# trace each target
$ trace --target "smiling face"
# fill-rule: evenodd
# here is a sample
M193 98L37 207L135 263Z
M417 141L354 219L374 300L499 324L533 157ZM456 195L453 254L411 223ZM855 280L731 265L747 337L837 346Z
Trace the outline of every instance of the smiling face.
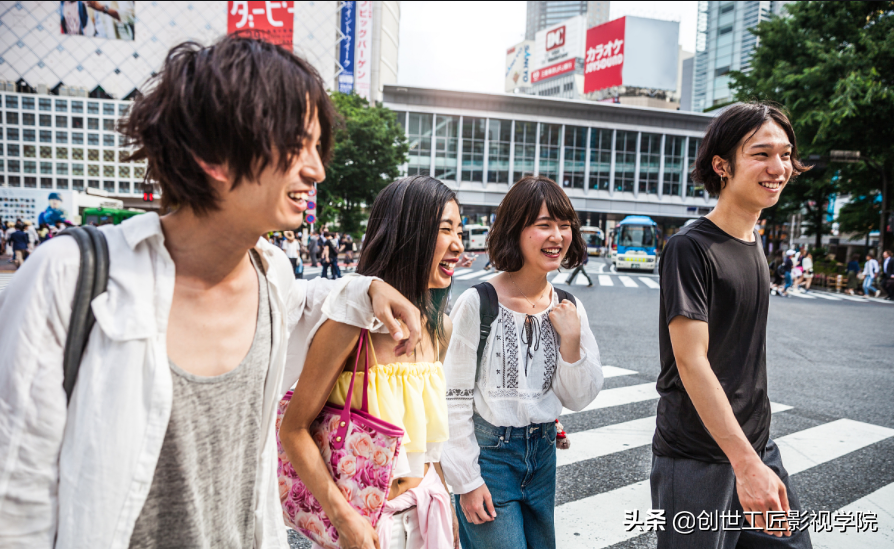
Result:
M462 239L462 224L458 204L453 199L445 204L439 227L430 273L429 284L429 289L444 288L449 287L455 270L455 266L464 250Z
M732 199L737 203L750 210L760 210L771 207L778 202L780 194L792 175L792 145L784 129L773 120L765 122L753 135L745 136L738 146L736 153L734 175L730 176L730 165L719 156L715 156L713 164L715 171L726 179L726 185L721 191L721 195Z
M236 219L251 227L252 231L259 234L277 230L298 227L303 223L304 213L307 209L307 200L315 182L320 183L325 179L325 169L319 153L320 125L315 115L310 122L310 138L306 141L302 150L292 160L291 166L284 172L277 170L274 161L263 170L254 181L246 182L232 189L230 183L217 181L217 186L221 199L221 209L229 219Z
M521 231L519 244L524 261L524 268L532 268L545 273L554 271L560 267L562 260L568 250L572 240L572 226L570 220L557 220L551 216L545 202L541 206L538 216L532 225L527 226Z

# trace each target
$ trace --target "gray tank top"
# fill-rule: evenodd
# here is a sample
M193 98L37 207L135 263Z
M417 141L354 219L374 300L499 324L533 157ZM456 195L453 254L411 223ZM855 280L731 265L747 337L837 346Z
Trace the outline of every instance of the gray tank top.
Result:
M270 361L272 340L267 281L255 251L251 249L250 256L259 278L259 304L256 332L249 351L241 363L232 371L216 377L201 377L185 372L169 360L173 385L173 399L171 415L147 500L137 520L130 542L130 548L213 548L250 547L254 545L254 508L256 477L259 463L263 392Z

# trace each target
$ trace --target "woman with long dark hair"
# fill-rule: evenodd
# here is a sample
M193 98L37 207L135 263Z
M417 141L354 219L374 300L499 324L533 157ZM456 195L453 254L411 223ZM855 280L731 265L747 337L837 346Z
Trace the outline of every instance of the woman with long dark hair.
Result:
M280 440L293 468L320 504L329 521L337 529L343 547L374 548L378 537L405 541L399 547L454 547L456 525L439 462L442 445L448 440L446 385L442 362L448 346L452 327L445 310L453 272L463 253L462 224L455 193L440 182L424 175L397 180L380 192L371 209L363 252L356 272L377 277L391 284L423 312L424 337L413 356L396 356L388 333L371 333L370 379L357 375L357 383L368 383L370 414L403 428L406 434L394 467L394 477L385 510L375 532L368 520L353 509L329 473L309 429L325 403L343 407L350 384L360 329L328 321L316 332L294 393L302 399L293 397L281 425ZM426 493L417 499L439 508L424 509L406 508L390 503L410 489ZM358 409L361 390L354 390L352 401ZM358 350L360 362L366 359L365 350ZM389 547L384 539L380 539L382 549ZM426 516L423 526L416 517Z

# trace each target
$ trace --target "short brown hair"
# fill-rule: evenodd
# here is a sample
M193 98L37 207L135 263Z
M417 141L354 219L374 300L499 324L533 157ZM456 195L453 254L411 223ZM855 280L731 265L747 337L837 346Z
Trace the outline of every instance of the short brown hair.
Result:
M799 158L795 134L789 119L780 107L769 103L757 102L733 104L711 122L699 148L691 175L693 181L703 184L707 192L713 196L718 196L723 188L723 182L713 167L713 156L719 156L729 163L729 174L734 175L737 147L743 138L752 136L768 121L774 121L784 130L792 146L791 159L793 170L790 180L813 167L802 164Z
M328 160L335 112L319 74L308 62L288 51L268 42L235 35L225 37L207 48L193 41L179 44L169 51L160 73L152 78L148 92L137 97L128 115L119 128L129 145L137 148L128 160L148 160L146 180L157 180L161 187L163 208L188 206L199 215L216 209L219 198L196 159L212 164L227 164L234 178L233 189L245 179L253 179L272 163L281 172L287 171L309 137L308 115L316 114L321 129L320 152L324 162Z
M515 272L521 269L524 263L520 245L521 231L537 220L541 207L545 203L549 213L555 220L570 221L572 230L571 244L560 266L567 268L576 267L582 263L586 249L585 243L580 233L580 222L577 214L567 195L555 181L542 176L528 176L522 178L512 186L498 207L495 221L487 237L487 250L490 261L497 270L507 272Z

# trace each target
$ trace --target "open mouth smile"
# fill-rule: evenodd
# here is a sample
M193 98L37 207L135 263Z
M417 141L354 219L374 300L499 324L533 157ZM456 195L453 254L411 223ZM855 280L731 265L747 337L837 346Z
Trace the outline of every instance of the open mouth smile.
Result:
M294 191L287 193L289 199L298 210L304 212L307 208L307 202L308 192L304 191Z
M764 188L773 191L779 191L784 184L784 182L778 181L762 181L758 183Z
M548 248L544 248L540 251L547 257L551 259L555 259L560 257L561 251L561 247L552 247Z
M439 262L439 268L443 274L448 277L452 277L454 273L455 269L455 265L458 261L458 259L445 259Z

